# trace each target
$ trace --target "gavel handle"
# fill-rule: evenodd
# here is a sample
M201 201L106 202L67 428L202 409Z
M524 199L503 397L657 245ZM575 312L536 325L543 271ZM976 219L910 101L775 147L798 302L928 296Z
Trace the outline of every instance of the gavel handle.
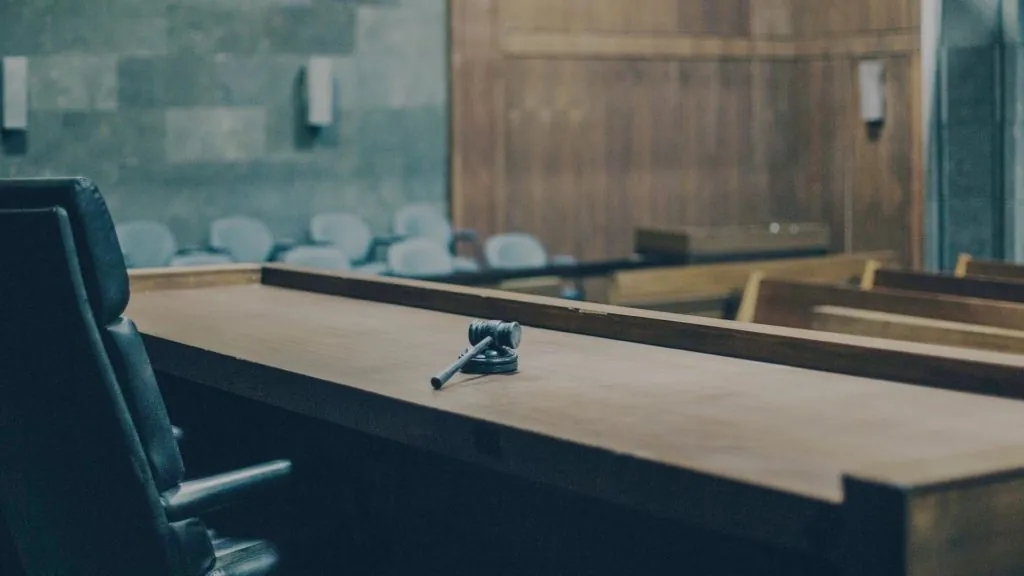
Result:
M457 373L463 368L467 362L475 356L481 353L493 343L493 338L489 336L482 340L452 364L449 368L435 376L431 380L431 385L435 390L439 390Z

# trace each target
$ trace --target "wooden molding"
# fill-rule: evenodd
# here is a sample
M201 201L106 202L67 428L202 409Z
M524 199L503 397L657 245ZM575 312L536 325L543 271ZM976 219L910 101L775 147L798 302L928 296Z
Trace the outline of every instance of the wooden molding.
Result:
M501 50L507 57L526 58L577 58L600 59L643 58L699 58L746 59L757 58L772 59L807 58L842 55L847 56L865 56L875 54L908 54L918 52L920 45L919 32L904 30L866 35L804 39L772 39L694 35L614 34L510 31L504 32L501 41Z

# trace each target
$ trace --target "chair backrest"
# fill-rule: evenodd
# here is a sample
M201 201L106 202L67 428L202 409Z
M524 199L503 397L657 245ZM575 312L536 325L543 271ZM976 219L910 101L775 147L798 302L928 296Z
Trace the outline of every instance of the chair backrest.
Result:
M548 265L548 256L544 247L534 236L523 233L507 233L493 236L486 241L484 249L485 258L489 267L500 269L518 269L539 268Z
M79 257L67 211L57 206L48 209L0 210L0 293L0 344L5 352L0 355L0 488L0 505L28 576L132 574L179 575L168 525L143 451L106 355L96 322L96 312L115 312L113 296L101 305L91 301Z
M428 204L410 204L398 210L395 215L393 227L396 235L412 238L430 238L447 248L450 247L453 237L453 230L448 218L434 207Z
M168 265L178 249L177 243L173 234L165 224L153 221L132 221L116 225L116 230L127 266L131 268L144 268L163 267Z
M264 262L269 259L274 247L274 237L268 227L260 220L248 216L236 215L215 220L210 226L210 246L227 253L237 262L248 262L253 263Z
M351 270L351 264L348 256L339 248L324 246L300 246L286 252L282 258L283 263L299 266L327 270L342 271Z
M391 246L388 251L388 267L391 274L398 276L416 277L425 276L442 276L454 273L454 258L445 247L434 240L425 238L415 238L400 242Z
M86 179L0 180L0 209L23 215L33 209L57 213L61 224L55 230L70 229L61 257L54 242L27 243L33 256L43 262L63 258L66 263L69 287L80 283L87 297L75 301L79 306L88 307L85 328L76 327L79 338L89 342L95 339L101 347L92 359L103 379L97 380L73 375L63 382L69 386L105 386L109 375L118 394L116 409L125 411L130 427L129 438L120 438L121 444L136 446L141 457L132 452L135 481L158 494L178 486L184 475L184 468L160 392L140 335L131 321L121 317L128 303L130 290L127 272L113 222L99 190ZM168 524L161 514L162 525L158 528L169 546L180 553L172 573L181 574L201 573L202 568L213 562L213 553L208 536L198 520ZM0 314L12 314L12 320L4 323L3 330L29 321L35 317L26 312L27 306L13 303L4 291ZM38 280L39 297L62 303L68 294L48 294L46 280ZM27 357L23 366L17 355L4 356L14 371L35 370ZM30 271L17 275L16 288L31 293L33 281ZM0 235L0 253L6 255L15 237ZM59 330L65 339L76 335L58 326L47 326L44 321L40 331ZM54 349L64 354L62 344L56 341L44 347L52 358ZM115 408L108 406L105 411L106 415ZM16 263L6 269L16 271ZM70 396L82 393L76 389Z
M371 256L370 251L373 245L373 234L364 219L357 215L349 213L336 212L313 215L310 224L310 234L311 240L317 243L330 244L338 247L355 262L364 262Z
M178 255L172 258L169 264L172 267L183 267L206 266L230 264L234 262L233 258L227 254L207 252L197 252Z

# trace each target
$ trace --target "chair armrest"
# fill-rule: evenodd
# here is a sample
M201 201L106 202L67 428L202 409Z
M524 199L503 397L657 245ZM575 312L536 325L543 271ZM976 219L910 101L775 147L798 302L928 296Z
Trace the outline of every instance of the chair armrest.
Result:
M552 255L549 260L551 265L558 266L573 266L578 264L577 260L574 256L566 254L559 254L555 255Z
M278 460L205 478L184 482L178 487L164 493L160 498L169 521L175 521L208 513L237 503L260 491L265 490L280 483L290 475L292 464L286 460Z
M462 241L474 243L478 242L478 236L476 231L471 229L461 229L453 231L453 241L457 243Z
M382 248L387 248L395 244L405 240L408 236L395 234L396 235L386 235L376 236L372 238L370 247L367 254L366 262L374 262L378 260L379 255L378 251Z
M270 261L279 261L286 253L300 245L298 241L291 239L282 239L275 242L271 250L269 258Z

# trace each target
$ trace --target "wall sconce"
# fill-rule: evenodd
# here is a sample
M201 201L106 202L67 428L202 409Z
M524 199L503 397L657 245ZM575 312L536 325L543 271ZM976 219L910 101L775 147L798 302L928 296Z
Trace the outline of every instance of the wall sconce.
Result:
M880 124L884 122L885 114L885 77L884 62L880 60L864 60L859 63L860 103L861 117L863 121L869 124Z
M333 66L330 58L320 57L312 57L308 63L306 73L306 99L307 125L313 128L323 128L330 127L334 121L334 87Z
M9 56L2 59L2 78L0 78L0 84L2 91L2 122L0 122L0 128L7 131L23 131L28 129L28 62L26 57L20 56Z

